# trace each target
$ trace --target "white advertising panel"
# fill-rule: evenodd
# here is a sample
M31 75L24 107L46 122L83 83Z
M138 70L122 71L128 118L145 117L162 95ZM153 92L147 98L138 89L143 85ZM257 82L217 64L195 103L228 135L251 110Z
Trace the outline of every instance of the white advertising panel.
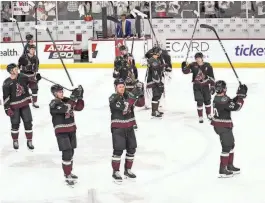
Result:
M221 40L227 53L233 63L264 63L265 68L265 40ZM205 59L210 62L215 63L226 63L228 62L224 52L218 40L194 40L192 43L188 61L194 61L194 56L197 52L201 52L205 55ZM166 44L166 48L169 52L172 58L172 62L177 63L181 63L186 57L187 52L190 42L189 40L173 39L167 39Z
M1 43L0 48L0 58L1 64L17 63L19 58L23 53L24 48L23 47L21 43ZM60 64L61 62L52 42L39 42L38 45L38 56L41 64ZM67 64L73 63L73 53L74 55L73 46L73 41L58 41L60 42L55 42L58 50L64 62Z

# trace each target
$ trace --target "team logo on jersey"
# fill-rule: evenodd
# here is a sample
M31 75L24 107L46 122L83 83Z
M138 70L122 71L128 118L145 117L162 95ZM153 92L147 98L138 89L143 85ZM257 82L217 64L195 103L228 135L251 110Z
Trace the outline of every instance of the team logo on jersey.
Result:
M25 93L24 88L24 87L17 83L16 86L16 97L18 97Z

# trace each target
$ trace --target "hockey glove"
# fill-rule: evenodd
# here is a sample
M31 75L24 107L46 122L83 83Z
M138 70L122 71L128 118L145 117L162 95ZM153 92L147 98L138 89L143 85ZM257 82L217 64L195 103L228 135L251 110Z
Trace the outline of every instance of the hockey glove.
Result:
M240 85L237 91L237 97L242 98L246 98L247 97L247 93L248 89L246 85L245 84L241 84L243 85Z
M212 86L211 85L210 90L211 95L214 95L215 93L215 88L216 87Z
M75 88L72 92L71 96L70 94L70 98L72 101L76 101L79 95L79 91L78 88Z
M181 65L181 68L184 69L186 68L187 64L184 60Z
M14 112L9 108L7 109L5 109L6 114L10 117L14 116Z
M79 93L77 97L77 99L83 99L84 90L82 86L80 84L77 89L78 89Z
M39 72L38 74L37 72L36 77L37 83L40 79L41 80L42 77L41 76Z

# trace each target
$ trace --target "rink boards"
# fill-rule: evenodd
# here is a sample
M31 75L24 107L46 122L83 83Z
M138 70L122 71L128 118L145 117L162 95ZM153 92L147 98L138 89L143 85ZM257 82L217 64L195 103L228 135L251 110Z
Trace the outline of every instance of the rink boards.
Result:
M101 40L89 40L88 43L89 63L74 63L74 54L75 46L73 41L56 41L57 48L67 68L113 68L113 62L115 57L119 55L118 47L123 44L126 44L130 53L133 46L133 53L137 67L146 67L141 65L144 61L143 56L152 46L152 39L143 40L145 39L131 39L127 40L121 39L114 40L105 39ZM235 68L265 68L265 39L247 39L243 40L231 39L224 39L222 42L226 51ZM213 67L217 68L221 67L230 68L230 65L218 40L212 39L194 39L191 45L191 49L188 60L190 62L194 60L194 53L201 52L205 55L205 60L211 63ZM38 43L38 55L40 59L40 68L45 69L59 69L63 67L56 51L52 43L47 41ZM168 51L172 59L173 68L180 68L181 62L185 60L190 41L189 39L167 39L166 44L164 48ZM1 68L5 69L7 64L13 62L17 62L23 51L23 45L19 42L14 43L1 43L0 51L1 61Z

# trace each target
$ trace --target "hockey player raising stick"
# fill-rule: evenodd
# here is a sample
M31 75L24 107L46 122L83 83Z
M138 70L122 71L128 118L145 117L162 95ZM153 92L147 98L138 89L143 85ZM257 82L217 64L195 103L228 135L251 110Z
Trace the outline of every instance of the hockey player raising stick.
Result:
M73 90L72 94L71 94L70 98L64 96L63 87L57 84L51 87L51 92L55 98L51 101L50 106L50 113L52 116L52 120L55 131L55 134L57 139L59 150L62 151L62 166L64 174L66 179L66 183L71 186L75 184L74 180L78 178L76 175L72 174L73 162L74 149L76 148L77 144L76 132L76 128L74 116L74 111L80 111L84 109L83 92L84 92L82 86L79 85L79 87Z
M27 77L22 74L19 74L19 70L16 64L12 63L7 66L7 70L11 75L4 81L3 88L3 95L4 107L6 114L10 117L11 123L11 134L13 141L13 148L17 150L19 147L18 138L19 134L20 118L22 118L24 124L25 132L27 140L27 147L31 150L35 149L32 143L33 130L32 132L32 116L29 104L31 100L28 87L29 83L39 81L41 78L40 74L36 74L36 78L31 78Z
M152 57L148 59L148 68L146 77L147 79L147 91L146 89L147 92L149 88L152 89L152 111L151 115L155 117L162 117L163 113L158 110L160 100L162 95L164 91L163 74L163 72L165 65L161 63L161 61L159 59L161 53L161 49L157 47L153 49L152 53Z
M114 62L114 71L113 76L115 79L119 79L122 78L125 82L127 91L131 91L134 87L134 84L135 82L138 78L138 71L135 65L135 61L133 57L130 53L129 54L127 48L125 45L121 45L119 48L120 52L121 52L121 56L117 56Z
M131 178L136 178L135 174L130 171L132 167L137 145L135 134L133 126L135 125L135 120L133 112L134 106L140 107L144 106L144 98L142 88L137 88L131 92L125 92L125 83L123 79L119 79L115 81L116 93L112 94L109 99L109 102L111 114L111 127L113 146L112 166L113 172L112 176L116 182L122 182L122 177L120 173L120 168L121 156L126 148L126 154L124 176Z
M240 169L233 166L233 162L234 158L234 151L235 143L233 133L232 131L233 125L231 118L231 111L239 111L242 107L244 102L244 98L246 98L248 89L246 85L240 85L237 91L237 95L234 99L230 99L226 94L227 88L225 81L220 80L216 82L215 87L216 95L213 102L214 111L214 115L211 123L214 127L215 132L219 135L221 143L222 148L222 152L220 158L220 166L219 173L220 177L231 177L233 174L240 173Z
M121 56L116 57L114 64L115 68L114 69L113 77L117 80L119 79L123 79L125 81L126 91L130 92L134 90L136 88L142 88L142 90L143 92L144 84L138 80L138 71L135 65L135 61L133 57L128 51L126 47L126 46L123 45L119 47L119 48L121 52ZM137 129L138 127L136 123L135 122L134 129ZM133 112L132 112L133 114L135 113Z
M214 89L215 82L213 70L212 66L208 63L203 61L203 54L199 52L195 54L195 59L196 61L188 65L186 62L182 62L182 72L185 74L193 73L192 74L193 89L195 101L197 102L197 110L199 118L199 122L203 124L203 102L205 105L206 113L209 120L211 120L212 116L211 115L211 94L215 94L215 87Z
M155 50L157 53L159 50L159 55L158 59L163 67L162 68L162 82L165 86L166 79L167 77L170 81L171 77L172 67L171 58L167 51L160 48L161 47L155 46L153 48L148 51L145 55L145 59L146 57L148 61L153 55ZM150 108L148 106L149 104L147 103L151 103L150 100L151 96L152 98L152 94L149 90L148 92L148 88L146 88L146 100L149 100L149 101L146 102L146 108ZM146 77L146 81L149 74L149 67L147 70ZM161 97L160 102L161 104L161 101L162 97ZM164 95L165 97L165 93L164 91Z
M37 56L35 54L36 49L35 45L29 45L28 48L28 52L20 57L19 60L18 65L22 73L26 76L30 78L34 78L38 71L39 67L39 60ZM33 107L38 108L39 108L39 105L37 103L38 85L37 81L34 80L31 80L30 84L29 82L29 88L31 89L32 95L32 99Z

